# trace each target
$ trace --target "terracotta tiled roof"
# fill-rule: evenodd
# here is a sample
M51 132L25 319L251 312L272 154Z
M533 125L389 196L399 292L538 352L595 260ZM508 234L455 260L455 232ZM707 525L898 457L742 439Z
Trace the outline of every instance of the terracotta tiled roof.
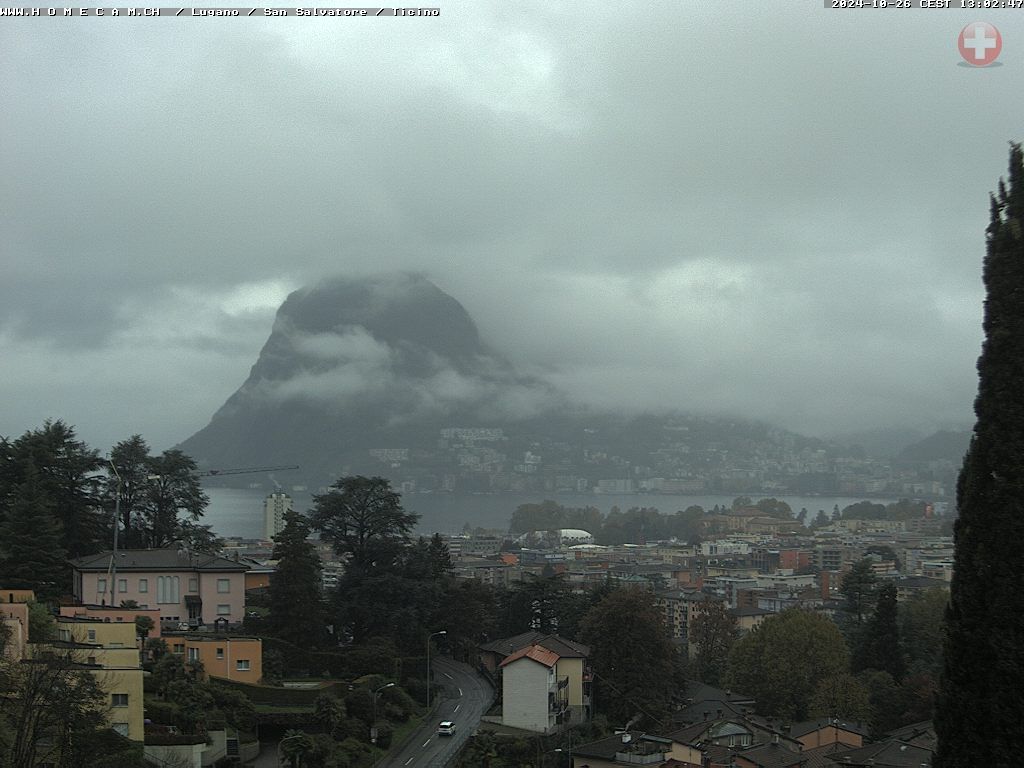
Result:
M499 666L504 667L522 658L527 658L537 662L547 667L554 667L560 657L557 653L539 645L533 645L522 649L504 659Z
M496 640L481 646L480 650L492 652L505 656L511 655L525 647L533 645L541 645L554 651L562 658L586 658L590 652L589 647L557 635L531 631L507 638Z

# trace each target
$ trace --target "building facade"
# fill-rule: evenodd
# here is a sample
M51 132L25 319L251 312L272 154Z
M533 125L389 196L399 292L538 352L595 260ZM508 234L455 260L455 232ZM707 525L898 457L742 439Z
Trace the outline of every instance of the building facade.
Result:
M133 600L141 607L158 609L162 621L175 624L183 622L192 626L211 625L220 620L233 624L243 622L245 606L245 574L249 567L237 561L213 555L194 553L172 547L161 549L120 551L114 559L110 551L71 561L73 572L73 594L77 603L110 607L112 584L117 605Z
M285 527L284 517L286 513L293 510L293 501L290 496L280 491L276 491L267 496L264 502L264 538L271 539L278 535Z

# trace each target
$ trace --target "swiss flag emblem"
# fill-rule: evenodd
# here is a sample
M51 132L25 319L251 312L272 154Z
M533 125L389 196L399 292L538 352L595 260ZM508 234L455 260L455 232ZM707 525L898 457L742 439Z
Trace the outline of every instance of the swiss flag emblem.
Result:
M974 66L985 66L993 62L1000 54L1002 43L1001 36L998 30L990 24L983 22L973 22L964 27L959 34L958 45L961 56L970 64Z

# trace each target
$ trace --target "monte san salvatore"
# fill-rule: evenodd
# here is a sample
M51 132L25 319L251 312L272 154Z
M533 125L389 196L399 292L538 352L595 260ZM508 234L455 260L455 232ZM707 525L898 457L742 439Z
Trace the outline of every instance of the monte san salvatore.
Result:
M327 486L342 474L383 475L407 492L632 493L792 493L943 497L948 494L963 435L952 435L942 456L935 455L933 439L926 463L907 453L907 469L896 477L888 460L748 419L701 416L667 409L655 414L614 414L585 408L547 382L521 373L499 352L488 345L461 303L419 274L394 273L368 277L338 277L292 292L279 308L272 331L248 377L213 416L209 424L178 446L206 468L300 465L287 479L312 490ZM949 478L933 470L949 453ZM507 322L514 327L517 317L510 311Z

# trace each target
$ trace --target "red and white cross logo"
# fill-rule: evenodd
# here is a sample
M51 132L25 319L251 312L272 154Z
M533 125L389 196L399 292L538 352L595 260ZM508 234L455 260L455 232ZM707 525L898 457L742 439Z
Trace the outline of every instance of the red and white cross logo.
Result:
M976 66L985 66L995 61L1001 50L1002 41L999 31L993 26L984 22L973 22L964 27L959 34L958 45L961 56L970 64Z

